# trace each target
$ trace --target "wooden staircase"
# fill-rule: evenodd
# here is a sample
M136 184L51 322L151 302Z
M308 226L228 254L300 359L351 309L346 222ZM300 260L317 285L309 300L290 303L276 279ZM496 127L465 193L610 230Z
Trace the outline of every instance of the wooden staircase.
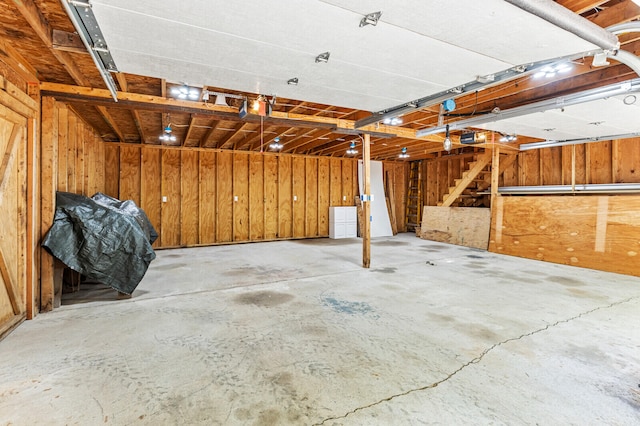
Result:
M470 207L489 206L489 196L485 193L490 189L491 183L491 169L492 151L487 149L482 153L478 153L474 160L468 163L460 178L454 179L455 185L450 187L447 193L443 197L442 201L437 205L447 207L453 206ZM509 154L505 154L505 159L500 161L500 174L515 161L517 155Z

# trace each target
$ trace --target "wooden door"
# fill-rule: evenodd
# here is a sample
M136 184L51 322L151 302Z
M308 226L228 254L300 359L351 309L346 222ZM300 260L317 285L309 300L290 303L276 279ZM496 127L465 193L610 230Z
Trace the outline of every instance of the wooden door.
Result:
M26 315L27 287L26 271L27 265L26 259L27 235L26 204L27 194L26 151L27 119L0 105L0 338L13 327L24 319Z

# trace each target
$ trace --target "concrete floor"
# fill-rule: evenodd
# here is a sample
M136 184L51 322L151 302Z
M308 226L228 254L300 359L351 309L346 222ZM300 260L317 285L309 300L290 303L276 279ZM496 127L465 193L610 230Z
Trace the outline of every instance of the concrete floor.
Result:
M371 270L361 269L361 240L304 240L161 251L131 300L115 300L115 291L96 285L84 285L81 292L66 296L63 307L23 324L0 343L0 424L23 425L96 424L285 425L550 424L640 424L640 282L637 278L515 258L418 239L410 234L373 240Z

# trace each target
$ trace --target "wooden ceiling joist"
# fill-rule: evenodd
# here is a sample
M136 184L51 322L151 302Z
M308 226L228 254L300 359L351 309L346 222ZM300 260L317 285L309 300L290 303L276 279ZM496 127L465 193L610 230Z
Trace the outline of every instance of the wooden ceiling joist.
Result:
M221 122L215 119L211 121L210 127L205 134L200 140L199 143L199 147L208 147L209 140L210 140L213 134L217 129Z
M13 0L14 5L25 19L44 44L64 67L76 83L81 86L88 86L89 84L87 79L67 52L60 50L54 48L53 37L53 31L46 19L32 0Z
M108 90L73 86L51 83L41 83L41 90L43 94L53 96L62 100L70 100L76 102L89 102L93 104L124 108L137 108L141 110L192 113L211 116L221 120L260 123L261 117L251 114L243 118L239 117L237 108L206 103L165 98L161 97L123 92L118 92L118 103L113 101ZM349 131L355 131L355 121L336 118L273 111L271 116L264 118L265 125L269 125L316 129L341 129ZM405 138L425 140L425 141L434 140L432 136L420 138L416 137L416 129L388 126L379 124L362 127L359 131L391 135Z
M194 124L196 119L194 115L192 113L189 118L189 121L187 131L184 137L181 142L181 145L185 147L186 143L190 138L194 128Z
M108 112L106 107L102 106L96 106L96 108L102 116L107 124L111 127L117 136L120 142L125 142L125 138L123 132L119 128L116 122Z

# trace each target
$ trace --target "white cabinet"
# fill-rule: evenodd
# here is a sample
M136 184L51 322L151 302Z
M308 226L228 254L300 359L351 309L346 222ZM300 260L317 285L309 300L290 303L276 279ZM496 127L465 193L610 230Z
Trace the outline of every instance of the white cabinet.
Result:
M349 238L353 238L357 237L357 207L352 207L337 206L335 207L330 207L329 218L329 235L331 239Z

